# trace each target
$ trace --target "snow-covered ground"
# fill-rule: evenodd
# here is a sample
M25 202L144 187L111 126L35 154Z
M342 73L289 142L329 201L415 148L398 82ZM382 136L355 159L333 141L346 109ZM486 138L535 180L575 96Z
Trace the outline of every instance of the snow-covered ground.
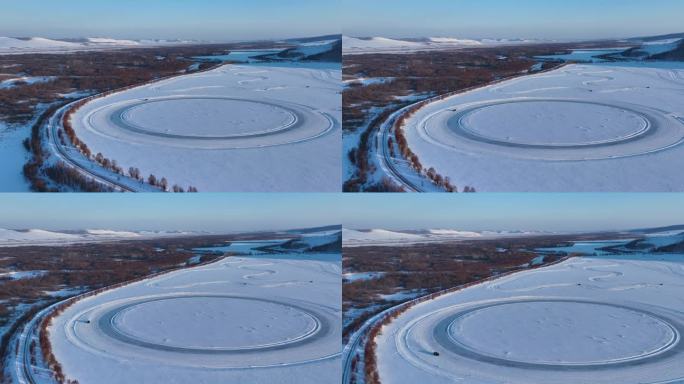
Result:
M28 126L10 127L0 121L0 157L2 160L2 166L0 166L0 186L3 192L29 192L29 186L22 173L22 168L28 158L28 153L22 143L31 134Z
M33 246L54 246L96 242L118 240L145 239L178 236L185 236L198 235L203 233L175 231L139 231L135 232L127 231L120 231L96 229L89 230L68 232L52 231L37 229L17 230L0 228L0 247Z
M73 116L73 124L77 134L93 152L115 160L125 169L137 166L145 177L150 174L167 178L169 185L194 186L202 192L220 191L339 191L341 183L340 136L341 110L341 72L339 63L281 63L274 64L226 65L212 71L173 78L111 95L88 103Z
M9 37L0 37L0 55L7 54L48 53L60 53L121 48L163 46L168 45L185 44L192 43L189 41L149 40L126 40L106 38L89 38L76 41L67 41L36 37L26 39Z
M425 168L433 167L458 186L469 185L486 192L523 191L555 192L592 191L684 191L684 178L678 176L684 164L684 79L684 64L671 62L634 62L630 63L572 64L553 71L523 77L495 84L433 102L422 108L406 123L405 132L410 147L419 157Z
M232 256L210 264L165 274L81 300L57 317L50 328L52 343L55 355L62 365L68 378L77 379L81 384L94 383L102 384L127 382L164 383L176 382L217 383L338 383L341 370L340 358L341 346L341 267L339 254L319 254L297 253L269 255L260 253L253 248L264 244L249 242L235 244L224 250L252 253L244 256Z
M419 382L432 384L445 383L509 384L612 383L632 384L679 383L684 382L684 345L681 341L681 333L684 329L684 302L680 299L684 286L684 255L638 253L610 254L598 249L605 246L606 242L585 243L573 251L599 256L576 257L549 267L525 271L483 283L418 304L381 329L380 336L376 338L378 367L381 381L387 383Z
M466 231L450 229L432 229L406 232L381 229L359 230L344 228L342 232L343 236L343 244L345 247L366 246L394 246L418 244L424 243L476 239L510 237L527 236L545 234L550 234L550 232L526 231Z

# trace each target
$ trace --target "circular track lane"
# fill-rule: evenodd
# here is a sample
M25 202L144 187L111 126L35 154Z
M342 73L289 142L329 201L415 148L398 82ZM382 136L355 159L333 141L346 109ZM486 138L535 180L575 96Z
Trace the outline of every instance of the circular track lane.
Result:
M429 142L440 147L462 153L480 153L499 157L548 161L595 161L640 156L667 150L678 146L684 143L684 125L680 120L668 113L651 108L627 103L611 103L572 99L552 98L526 98L520 98L480 101L462 105L442 108L417 121L415 126L419 135ZM643 128L629 134L615 138L584 142L563 144L519 142L506 140L481 134L464 122L472 114L494 106L523 104L536 102L554 103L561 107L564 102L574 105L587 105L624 111L640 119L644 124Z
M341 326L336 319L340 316L339 311L320 305L303 301L283 298L264 298L225 294L178 294L143 296L121 299L89 307L79 312L65 323L65 331L70 342L91 353L109 358L140 359L155 361L162 363L172 361L177 365L210 369L248 369L305 364L338 357L340 353L339 339L341 332ZM179 298L184 299L220 298L240 300L248 300L282 306L309 316L316 323L313 330L295 336L287 335L277 342L252 346L217 348L205 348L193 346L167 345L148 340L142 340L117 328L116 323L117 315L136 305Z
M82 116L80 128L102 137L134 144L142 144L182 148L215 150L251 149L293 144L314 140L327 135L336 130L338 126L337 120L327 113L308 106L279 100L254 99L214 96L166 96L126 100L97 107ZM271 127L254 127L253 131L217 135L213 134L193 134L190 129L187 134L176 132L168 132L147 128L131 121L128 115L131 110L153 103L162 103L166 101L181 101L184 100L224 100L228 102L246 103L267 108L275 108L291 116L287 122ZM191 127L193 122L189 122L187 126Z

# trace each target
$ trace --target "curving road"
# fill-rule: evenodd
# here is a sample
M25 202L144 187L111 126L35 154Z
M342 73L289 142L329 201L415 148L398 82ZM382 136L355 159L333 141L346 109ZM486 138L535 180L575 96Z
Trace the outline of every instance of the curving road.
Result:
M94 180L117 191L130 192L159 192L159 189L144 185L138 187L134 186L141 183L122 175L114 177L112 173L89 160L82 154L74 148L68 145L64 147L59 139L58 132L61 128L61 122L64 115L68 109L75 102L59 109L48 121L48 134L49 138L48 147L56 157L68 166L85 176ZM120 180L123 178L131 182L125 183ZM83 164L90 164L92 167L87 167Z
M395 112L385 121L380 124L377 136L379 137L378 144L379 148L376 148L380 154L381 167L389 177L407 191L412 192L428 192L419 185L413 182L398 170L394 163L389 146L389 139L392 135L391 130L396 120L400 116L413 106L419 103L414 103Z
M15 363L15 370L19 384L45 384L44 378L39 379L35 377L34 367L31 362L31 354L30 349L31 341L38 338L39 326L45 316L49 314L52 310L65 301L60 301L49 306L41 310L31 319L26 324L18 336L19 348L21 352L21 359L17 359ZM40 353L40 348L37 344L37 353Z

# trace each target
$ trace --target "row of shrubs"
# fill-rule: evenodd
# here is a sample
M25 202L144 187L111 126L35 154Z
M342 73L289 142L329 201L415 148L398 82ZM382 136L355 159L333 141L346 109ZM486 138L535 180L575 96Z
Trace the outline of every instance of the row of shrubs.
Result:
M458 192L457 186L453 185L449 177L445 177L440 174L432 167L425 169L420 161L419 157L411 150L405 137L403 128L407 120L409 119L421 108L432 102L442 100L453 95L463 92L463 90L451 92L424 100L407 107L394 121L391 128L391 131L396 139L396 144L403 157L408 160L412 168L417 172L427 177L432 183L448 192ZM463 188L463 192L475 192L475 188L468 186ZM393 142L390 136L389 147L393 148Z

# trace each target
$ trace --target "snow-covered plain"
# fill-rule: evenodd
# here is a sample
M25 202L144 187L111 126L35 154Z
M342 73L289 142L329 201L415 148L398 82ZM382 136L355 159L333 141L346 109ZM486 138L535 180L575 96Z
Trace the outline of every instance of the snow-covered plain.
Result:
M684 329L684 305L680 294L684 288L684 255L639 253L611 254L598 249L618 242L580 243L578 249L563 250L600 256L577 257L549 267L525 271L483 283L418 304L384 327L376 339L378 367L382 382L391 383L419 382L423 383L532 384L588 383L597 384L649 384L680 383L684 381L684 345L681 341L681 333Z
M338 383L340 378L341 326L340 254L293 253L271 255L258 252L254 248L274 242L238 242L225 249L230 252L245 252L251 255L232 256L210 264L165 274L81 300L57 317L50 329L54 353L63 366L67 376L83 384L94 383L102 384L128 382L149 383Z
M89 102L74 115L73 124L78 136L96 153L100 152L126 169L137 166L144 175L154 174L157 178L166 177L170 185L197 187L201 192L222 191L338 191L341 184L340 136L341 108L340 64L330 63L282 63L277 64L224 65L212 71L178 77L139 87Z
M684 178L676 176L684 165L684 81L684 64L669 62L634 62L630 63L580 64L568 65L553 71L523 77L495 84L433 102L422 108L406 123L405 130L408 143L426 168L432 167L458 185L469 185L486 192L523 191L555 192L592 191L684 191Z

